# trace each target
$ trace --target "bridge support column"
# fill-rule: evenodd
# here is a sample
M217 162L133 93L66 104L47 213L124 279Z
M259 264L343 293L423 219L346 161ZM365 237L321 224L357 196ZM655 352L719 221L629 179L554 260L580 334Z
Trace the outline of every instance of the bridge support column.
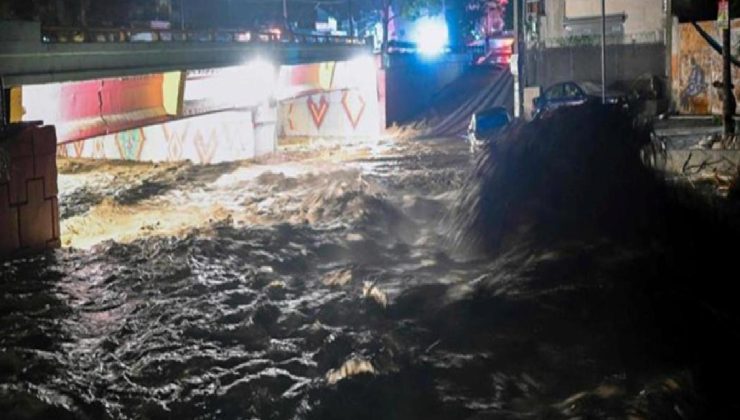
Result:
M35 125L7 125L5 130L0 131L0 259L11 258L49 248L59 247L60 243L57 190L56 147L56 134L53 126L39 127Z

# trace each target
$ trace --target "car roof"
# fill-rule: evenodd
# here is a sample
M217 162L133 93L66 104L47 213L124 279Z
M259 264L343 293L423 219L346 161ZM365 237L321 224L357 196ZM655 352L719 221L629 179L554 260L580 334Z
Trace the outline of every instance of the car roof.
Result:
M571 80L563 81L556 83L544 90L548 91L553 88L558 86L562 86L568 84L575 84L588 95L597 96L601 96L601 83L596 81L587 80L577 81ZM618 90L607 88L607 96L612 95L622 95L622 93Z
M508 109L506 107L498 106L482 110L475 113L477 115L484 115L497 114L504 113L508 115L509 115Z

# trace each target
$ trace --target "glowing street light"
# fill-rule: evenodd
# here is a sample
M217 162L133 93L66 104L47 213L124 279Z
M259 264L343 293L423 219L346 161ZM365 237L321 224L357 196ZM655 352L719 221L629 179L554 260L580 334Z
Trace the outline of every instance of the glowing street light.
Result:
M432 56L444 53L446 47L449 41L449 33L447 25L443 17L422 17L416 23L416 27L414 33L414 40L417 46L418 52L424 55Z

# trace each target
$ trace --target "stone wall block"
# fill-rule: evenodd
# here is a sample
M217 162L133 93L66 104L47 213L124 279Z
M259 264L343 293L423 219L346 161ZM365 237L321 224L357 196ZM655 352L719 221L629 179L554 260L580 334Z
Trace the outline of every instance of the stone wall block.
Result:
M54 127L42 127L26 126L16 131L10 138L2 139L10 161L9 179L0 179L0 258L11 258L32 252L60 246L56 157L56 137Z

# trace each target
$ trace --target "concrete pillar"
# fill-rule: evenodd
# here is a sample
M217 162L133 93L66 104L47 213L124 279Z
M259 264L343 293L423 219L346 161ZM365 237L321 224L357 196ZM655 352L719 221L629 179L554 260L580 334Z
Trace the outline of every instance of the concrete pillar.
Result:
M263 156L277 151L277 123L278 119L277 112L277 103L263 103L254 109L252 114L254 130L255 152L255 157Z
M11 258L46 249L60 246L59 223L57 193L56 136L54 126L45 127L12 125L0 135L0 259Z

